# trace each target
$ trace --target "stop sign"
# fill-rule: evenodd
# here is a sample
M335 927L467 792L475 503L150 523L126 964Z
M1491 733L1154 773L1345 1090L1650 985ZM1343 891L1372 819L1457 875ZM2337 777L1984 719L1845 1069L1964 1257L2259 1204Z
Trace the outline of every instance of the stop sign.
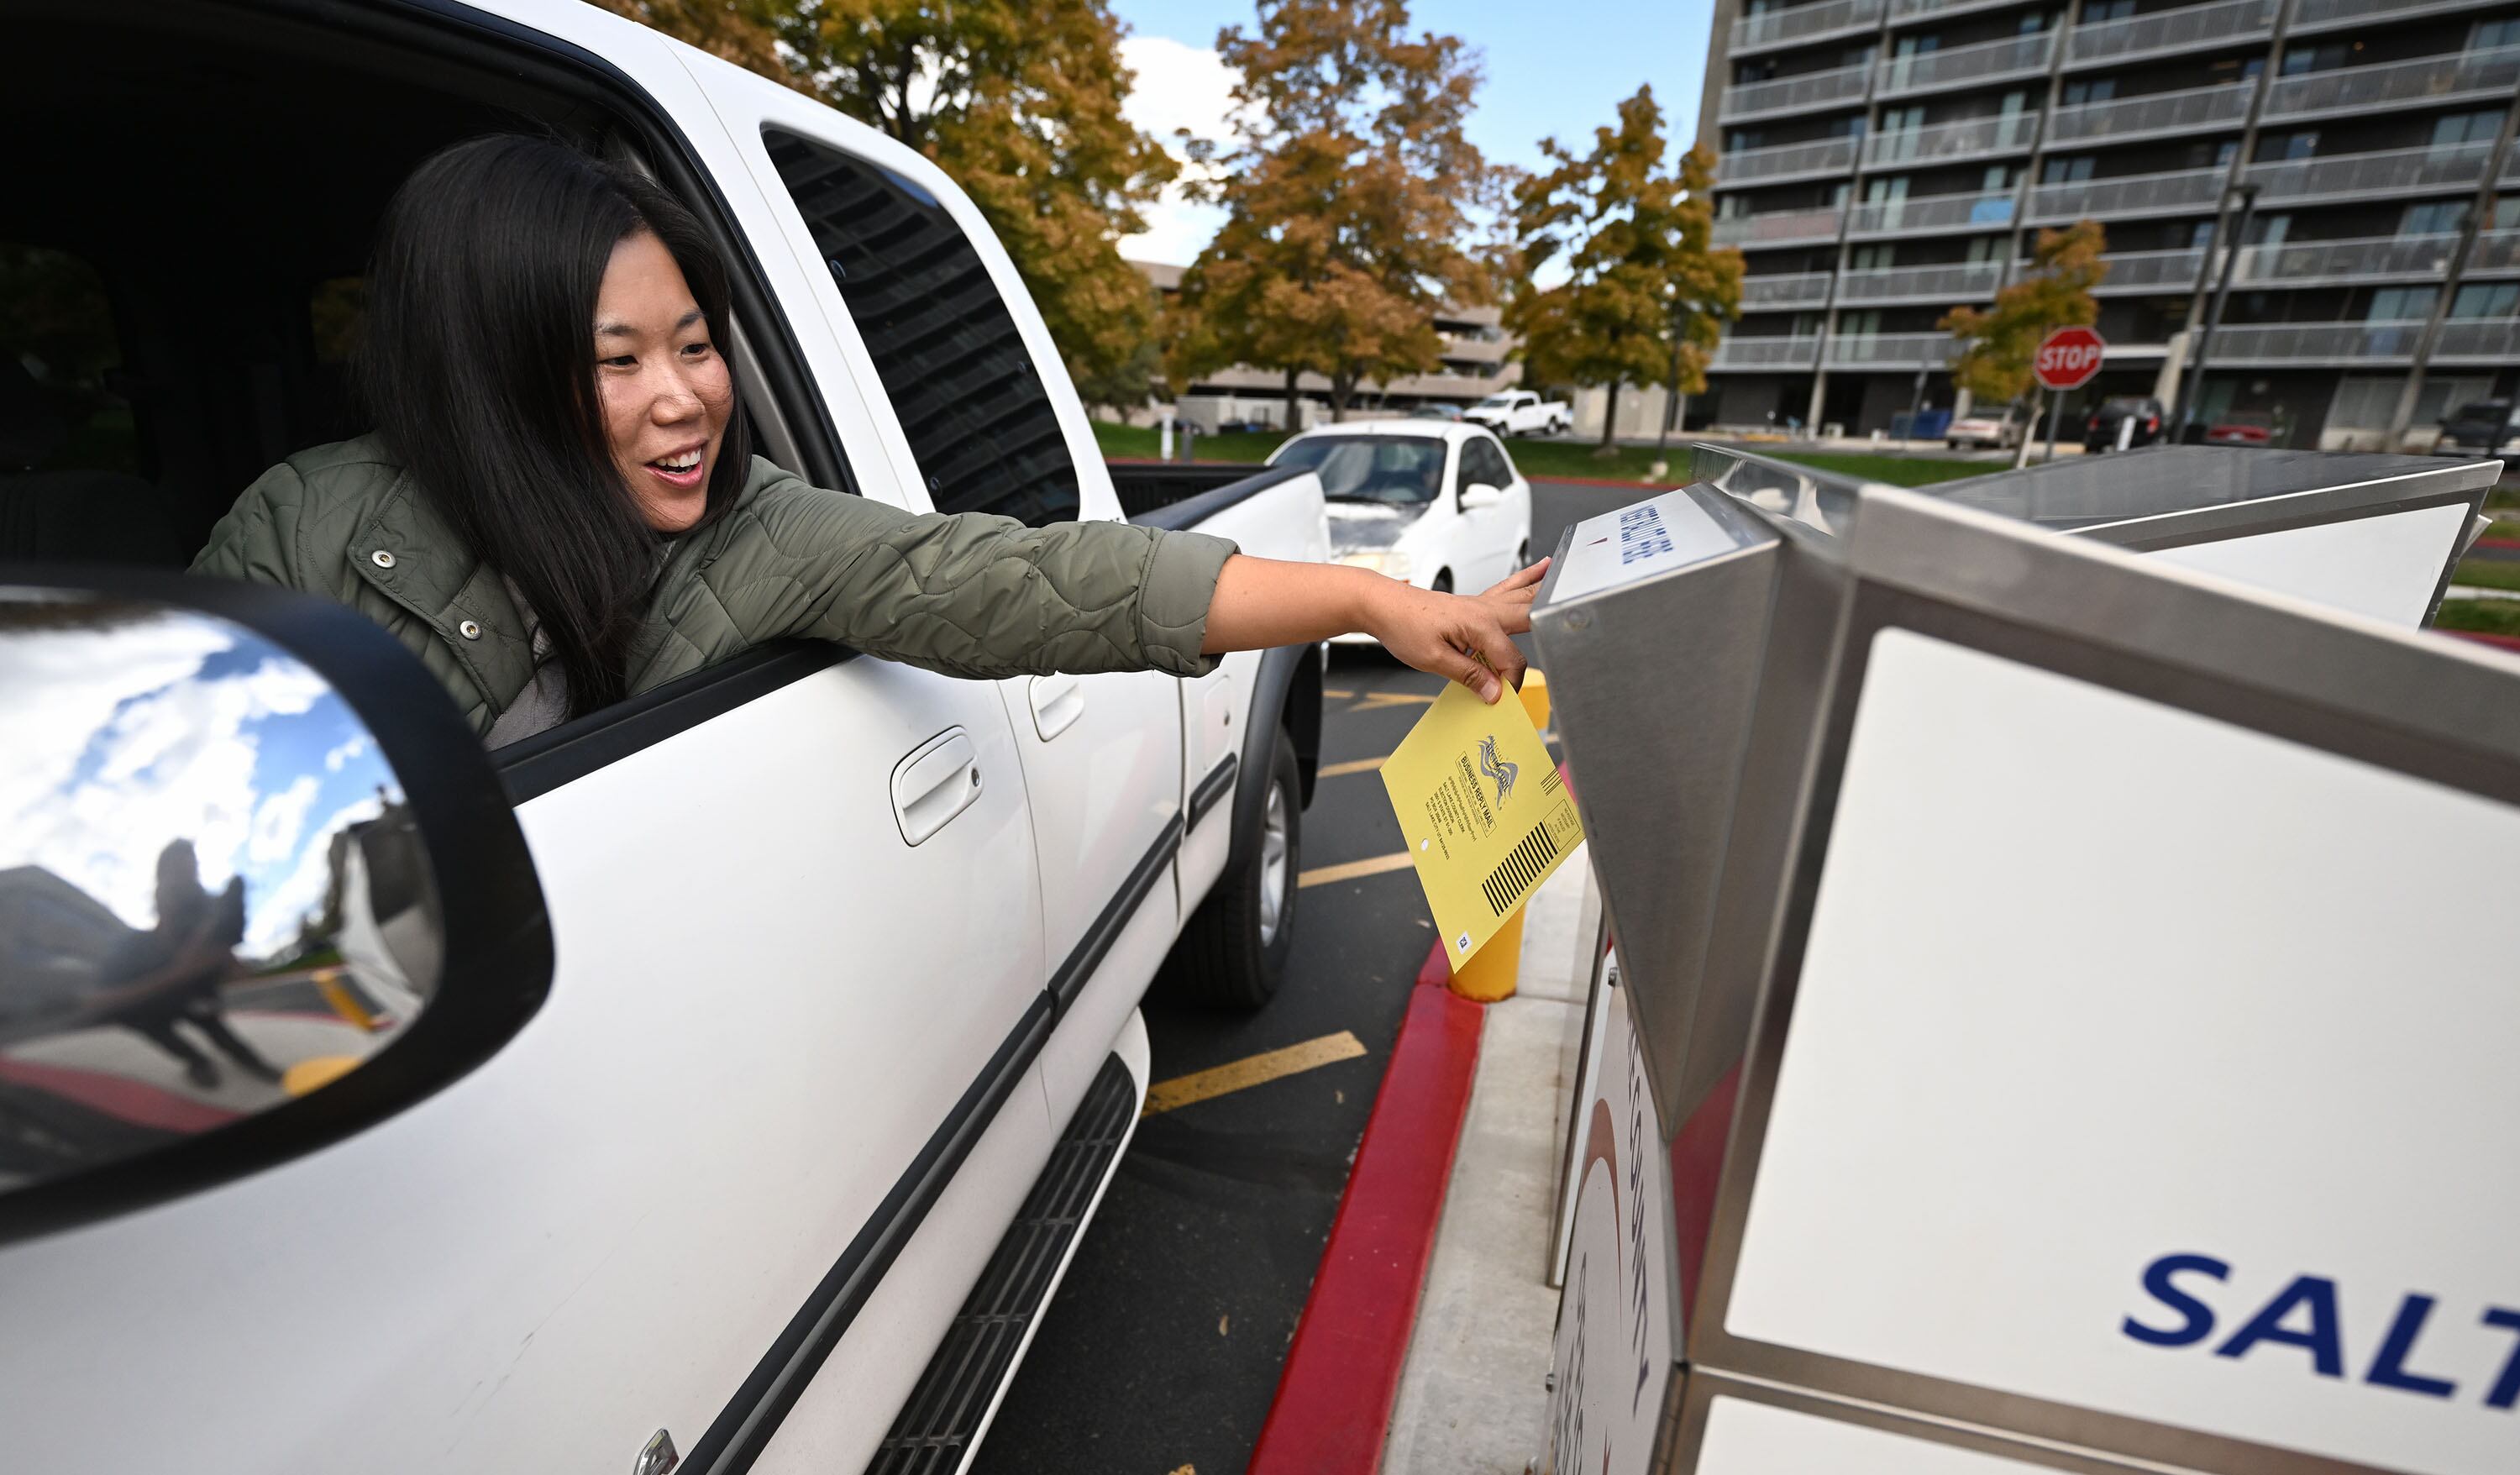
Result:
M2034 358L2034 372L2040 383L2053 390L2070 390L2088 382L2099 370L2105 347L2104 340L2090 328L2070 327L2054 331L2043 340Z

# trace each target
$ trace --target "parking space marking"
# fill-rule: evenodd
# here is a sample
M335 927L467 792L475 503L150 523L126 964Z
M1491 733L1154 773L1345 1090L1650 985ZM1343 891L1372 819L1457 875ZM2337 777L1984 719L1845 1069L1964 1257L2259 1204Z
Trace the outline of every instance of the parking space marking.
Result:
M1398 706L1433 704L1438 695L1392 692L1370 692L1343 710L1354 712L1367 711Z
M1149 1116L1329 1064L1366 1055L1369 1051L1351 1031L1345 1030L1160 1082L1149 1088L1142 1116Z
M1300 872L1298 880L1299 889L1408 869L1414 864L1410 853L1404 852L1308 870Z
M1386 757L1375 757L1322 766L1317 772L1317 777L1324 778L1376 771L1386 762Z

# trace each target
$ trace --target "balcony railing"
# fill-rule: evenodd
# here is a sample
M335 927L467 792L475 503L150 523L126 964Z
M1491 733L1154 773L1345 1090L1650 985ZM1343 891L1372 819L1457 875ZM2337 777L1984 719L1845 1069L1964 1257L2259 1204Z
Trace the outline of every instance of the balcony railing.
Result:
M2342 27L2373 28L2420 17L2490 7L2492 0L2300 0L2286 34L2297 36Z
M2228 179L2225 169L2208 168L2041 185L2033 189L2029 209L2029 219L2052 221L2091 217L2108 221L2148 214L2182 213L2214 207Z
M2244 247L2233 269L2233 281L2255 287L2297 287L2338 282L2351 283L2379 278L2436 279L2447 269L2459 238L2453 232L2407 237L2344 239Z
M2213 368L2246 364L2385 363L2408 361L2426 324L2421 319L2396 321L2247 325L2224 325L2219 328L2208 350Z
M1836 241L1842 212L1836 206L1797 211L1778 211L1732 217L1719 217L1713 224L1713 241L1716 246L1755 246Z
M1941 18L1990 9L2008 4L2018 4L2021 0L1892 0L1893 21L1906 21L1926 17Z
M1814 367L1818 359L1819 337L1810 335L1797 336L1729 336L1720 342L1710 362L1710 368L1718 370L1806 370Z
M2078 143L2113 142L2238 124L2246 117L2254 83L2237 82L2128 99L2058 108L2050 114L2047 144L2051 149Z
M2098 294L2192 291L2202 250L2190 248L2104 254L2101 259L2109 271L2093 291ZM2025 261L2019 264L2023 271L2031 270L2031 263Z
M1846 272L1841 280L1838 300L1842 306L1901 302L1959 303L1979 301L1991 297L2002 280L2002 262L1990 261Z
M2220 0L2216 3L2189 6L2100 23L2077 26L2069 34L2066 56L2067 67L2122 62L2262 38L2270 33L2276 7L2275 0Z
M2478 236L2465 269L2466 276L2494 275L2498 276L2520 272L2520 230L2482 231Z
M1850 207L1849 228L1850 235L1869 236L1934 231L2008 229L2013 219L2014 200L2010 191L1986 194L1927 197L1859 203Z
M2008 38L1943 51L1921 52L1882 60L1879 93L1892 96L1943 87L1986 83L2037 74L2047 69L2055 39L2053 32Z
M1719 115L1724 120L1736 120L1771 114L1796 112L1840 104L1860 102L1865 97L1869 67L1860 65L1765 81L1732 84L1725 89Z
M2022 112L1915 128L1873 133L1865 140L1864 156L1867 166L1903 165L1952 159L1976 159L1991 154L2027 151L2036 138L2037 114Z
M2401 150L2252 164L2245 177L2262 185L2260 204L2318 198L2400 195L2415 191L2473 187L2481 177L2493 152L2490 143L2473 143L2433 148Z
M2450 318L2445 323L2432 354L2432 362L2487 363L2503 364L2520 357L2520 320L2509 318L2484 319Z
M2520 45L2459 54L2448 54L2396 63L2339 68L2275 79L2270 88L2263 117L2272 121L2401 103L2438 104L2470 99L2501 98L2520 80Z
M1820 39L1834 34L1871 28L1877 24L1883 9L1883 0L1822 0L1736 20L1731 36L1730 53L1735 55Z
M1719 157L1718 180L1727 186L1821 175L1849 173L1856 152L1855 139L1849 137L1726 153Z
M1953 337L1947 333L1914 333L1909 334L1838 335L1829 338L1826 345L1826 362L1831 366L1914 368L1919 367L1940 367L1948 363L1956 347Z
M1745 276L1741 283L1740 305L1743 311L1774 310L1818 307L1826 303L1831 274L1825 272L1766 276Z

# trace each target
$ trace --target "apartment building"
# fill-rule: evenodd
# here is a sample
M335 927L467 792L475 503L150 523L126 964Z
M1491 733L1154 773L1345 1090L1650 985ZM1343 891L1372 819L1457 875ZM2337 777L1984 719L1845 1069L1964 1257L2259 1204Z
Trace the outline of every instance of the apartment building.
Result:
M1443 345L1439 371L1363 386L1351 402L1350 413L1402 414L1428 404L1466 406L1520 381L1520 365L1508 359L1519 340L1503 329L1498 307L1439 306L1434 324ZM1178 388L1175 405L1178 414L1209 430L1221 425L1260 425L1284 428L1285 392L1283 372L1237 365ZM1298 376L1300 428L1329 419L1330 384L1326 377L1308 373ZM1162 263L1132 262L1165 297L1177 291L1185 268Z
M2520 83L2520 2L2464 0L1718 0L1700 135L1719 155L1717 240L1746 253L1743 314L1713 361L1707 418L1732 425L1799 421L1864 434L1917 402L1950 408L1950 337L1934 325L1955 304L1985 304L2026 262L2037 230L2091 217L2106 227L2110 274L2096 292L2108 352L2101 375L2068 411L2107 394L2156 394L2169 404L2202 317L2218 213L2236 242L2229 295L2196 390L2201 418L2237 410L2279 412L2294 446L2378 446L2419 357L2426 368L2411 425L2425 432L2448 407L2513 389L2520 366L2520 209L2496 189L2520 191L2511 118ZM2240 187L2255 186L2253 218L2236 233Z

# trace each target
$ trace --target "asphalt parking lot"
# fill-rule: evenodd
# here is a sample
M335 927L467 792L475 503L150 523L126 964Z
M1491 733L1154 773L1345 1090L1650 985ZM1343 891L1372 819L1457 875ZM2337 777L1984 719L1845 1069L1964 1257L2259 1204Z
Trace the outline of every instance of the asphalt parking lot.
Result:
M1328 671L1322 779L1303 822L1295 949L1282 992L1264 1010L1239 1016L1148 1000L1146 1009L1157 1084L1284 1051L1248 1067L1231 1090L1145 1118L976 1458L977 1475L1224 1475L1243 1469L1272 1402L1282 1359L1303 1307L1413 982L1432 941L1431 923L1373 764L1393 749L1442 685L1372 650L1338 648ZM1532 547L1552 550L1566 522L1636 499L1617 488L1536 483Z

